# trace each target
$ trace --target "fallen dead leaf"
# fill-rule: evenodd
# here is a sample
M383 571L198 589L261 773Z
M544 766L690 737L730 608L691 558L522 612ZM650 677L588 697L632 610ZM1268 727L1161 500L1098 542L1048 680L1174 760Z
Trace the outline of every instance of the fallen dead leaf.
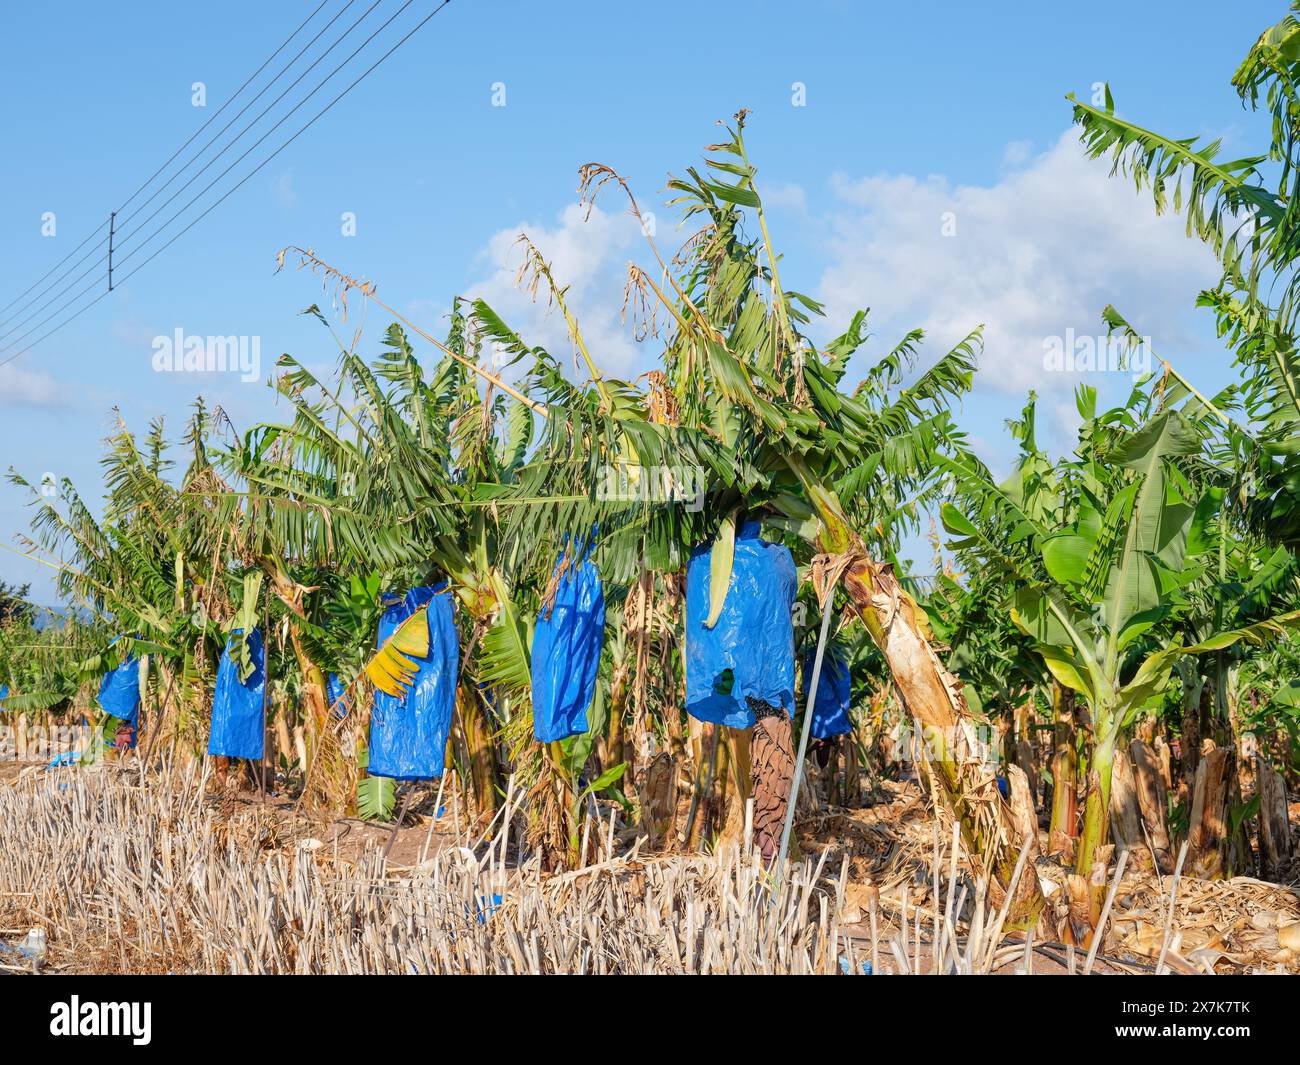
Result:
M1163 944L1163 929L1152 924L1141 923L1138 927L1136 932L1125 944L1138 954L1154 957L1158 955Z

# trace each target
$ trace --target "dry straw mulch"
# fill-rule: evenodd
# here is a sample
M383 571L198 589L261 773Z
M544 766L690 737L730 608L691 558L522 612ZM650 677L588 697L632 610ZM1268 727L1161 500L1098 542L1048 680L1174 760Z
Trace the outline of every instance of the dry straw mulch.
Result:
M518 863L509 851L521 828L443 848L415 868L392 868L374 846L352 860L320 841L269 823L266 807L214 802L192 777L173 793L107 766L100 770L25 773L12 787L0 786L0 926L14 934L29 924L45 930L49 946L45 972L351 973L670 973L747 972L809 973L837 971L839 953L855 951L830 915L843 905L822 869L791 874L774 897L764 869L739 855L647 860L606 847L601 861L577 872L543 877L535 860Z
M1180 878L1170 910L1171 878L1133 868L1116 885L1105 939L1091 959L1051 939L1004 935L985 885L970 876L948 825L936 824L915 788L891 785L875 806L801 819L801 860L778 882L745 847L732 846L715 855L648 855L611 821L600 829L590 866L550 876L524 848L524 819L510 803L483 836L433 834L384 858L380 831L350 833L279 808L212 795L195 773L183 774L170 791L161 780L109 765L90 770L24 771L13 784L0 784L0 939L18 940L30 926L44 930L48 944L45 972L363 973L857 973L867 965L879 972L1151 972L1160 966L1181 973L1300 971L1300 891L1241 877L1224 883ZM1051 896L1064 872L1044 859L1037 868ZM10 951L0 972L19 970Z

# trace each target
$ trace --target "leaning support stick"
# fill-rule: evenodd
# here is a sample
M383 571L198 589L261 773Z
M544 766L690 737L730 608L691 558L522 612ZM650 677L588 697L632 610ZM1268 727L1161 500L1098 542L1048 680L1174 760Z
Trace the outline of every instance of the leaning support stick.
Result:
M267 790L266 771L269 722L268 717L268 709L270 701L271 677L270 672L271 650L270 615L270 600L271 590L268 583L265 593L263 623L263 648L264 656L263 669L262 732L263 750L260 762L260 800L264 806L267 801Z
M832 582L827 590L826 600L822 605L823 614L805 712L804 722L792 777L791 788L776 869L777 878L783 874L793 825L795 808L817 695L819 679L823 661L825 643L833 610L835 586Z
M414 788L408 788L394 822L393 830L384 849L382 857L386 861L396 839L409 806Z

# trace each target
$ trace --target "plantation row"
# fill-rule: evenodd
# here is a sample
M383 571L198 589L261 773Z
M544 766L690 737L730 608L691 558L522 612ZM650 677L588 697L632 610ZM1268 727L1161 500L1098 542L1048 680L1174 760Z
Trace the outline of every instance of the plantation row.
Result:
M88 760L109 740L151 763L165 752L262 761L274 735L273 782L321 809L392 817L397 782L439 779L452 764L463 804L488 824L512 778L525 792L531 837L553 868L580 862L584 823L598 802L614 807L654 845L700 847L733 832L751 797L754 840L771 860L787 832L808 692L816 690L814 775L824 803L858 802L862 784L900 771L899 727L916 734L925 783L958 820L970 856L1013 903L1008 928L1033 926L1044 896L1023 849L1042 812L1051 850L1072 863L1071 916L1083 936L1100 911L1111 839L1168 868L1184 838L1198 875L1277 874L1290 858L1285 789L1297 780L1300 481L1294 187L1300 176L1299 26L1291 18L1262 37L1233 79L1243 101L1271 113L1274 142L1259 157L1224 164L1192 140L1164 138L1081 102L1073 111L1088 150L1180 212L1223 261L1222 282L1198 298L1214 314L1240 383L1207 397L1167 361L1109 409L1086 384L1076 391L1081 424L1074 453L1055 458L1038 447L1034 398L1009 426L1020 452L1013 474L998 484L971 449L951 410L971 389L981 342L978 330L920 371L922 333L913 330L853 382L848 362L868 340L866 311L825 344L821 305L785 284L743 138L745 114L669 189L694 235L668 260L648 236L655 274L629 267L628 301L640 339L662 349L659 368L631 382L605 377L541 251L522 237L523 284L562 314L587 380L571 382L559 354L529 343L483 301L456 301L442 341L398 315L373 358L334 337L338 372L323 380L286 354L274 381L293 417L244 428L198 401L179 442L156 422L142 439L122 424L107 443L102 518L65 481L55 499L34 490L31 555L57 568L60 593L81 609L62 627L37 630L19 596L5 600L0 652L4 711L94 722ZM322 276L336 303L379 300L374 289L297 248L280 256ZM935 573L917 575L894 552L935 514ZM581 170L583 202L614 197L641 211L619 174L592 164ZM1118 344L1139 343L1123 315L1109 306L1102 317Z

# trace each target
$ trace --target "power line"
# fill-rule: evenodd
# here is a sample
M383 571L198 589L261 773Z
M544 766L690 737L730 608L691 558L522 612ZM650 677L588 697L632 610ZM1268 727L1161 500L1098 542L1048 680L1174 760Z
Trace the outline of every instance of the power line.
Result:
M126 262L176 220L263 142L399 16L414 0L407 1L341 63L227 168L128 254L114 261L113 265ZM178 189L143 222L119 239L127 242L142 230L200 176L231 149L326 57L372 13L382 0L374 0L370 7L299 75L285 90L182 186ZM13 336L16 331L63 297L108 260L105 254L93 262L70 282L0 336L0 354L32 334L95 286L94 281L23 333ZM236 116L166 183L128 217L127 222L151 202L241 116L308 50L355 1L349 0L316 35ZM74 264L62 277L67 277L78 264ZM94 249L80 261L85 262Z
M120 213L157 177L215 120L288 45L315 17L326 5L330 0L321 0L321 2L307 17L238 89L190 137L116 210Z
M0 312L5 311L24 296L38 286L61 266L92 238L108 226L108 222L106 221L57 263L31 286L8 304L0 308Z
M131 195L116 211L120 212L128 205L184 151L198 136L209 125L228 107L269 64L276 56L285 49L288 45L315 17L330 0L321 0L321 2L312 12L281 44L241 86L236 92L229 97L225 103L215 112L191 135L189 139L180 146L164 164L160 167L138 188ZM25 291L21 293L2 308L0 308L0 314L6 311L40 285L64 264L93 238L107 228L109 223L105 221L76 247ZM57 279L16 311L3 321L11 321L14 315L22 313L34 300L38 299L74 270L92 254L97 247L105 241L101 240L88 253L75 263ZM161 190L160 188L150 200L156 197ZM272 79L272 82L267 84L273 84L276 79ZM19 325L24 324L20 321ZM63 291L67 291L66 287Z
M346 66L415 1L405 0L401 7L373 32L344 60L232 163L157 229L119 261L126 262L185 212L260 145L340 71ZM124 238L128 240L147 224L147 220ZM371 7L362 17L363 20L381 0L375 0Z
M117 259L116 264L124 264L190 208L272 134L409 7L414 0L406 1L341 63L231 164L128 254ZM359 24L378 6L381 0L374 0L370 7L313 62L288 89L242 130L227 148L236 143L317 65L323 58L356 29ZM0 337L0 342L59 299L108 259L105 254L59 292ZM26 331L0 347L2 353L36 331L99 283L93 280L87 287ZM224 153L225 148L147 219L121 238L124 243L137 234L201 174Z
M59 300L68 290L74 287L83 279L97 270L100 265L107 262L107 253L96 260L72 281L57 293L32 311L24 318L20 320L10 327L4 334L0 334L0 341L2 341L16 330L20 328L47 307ZM81 263L77 263L62 276L65 277ZM106 238L97 243L96 248L106 244ZM89 257L89 254L93 254L95 249L91 249L93 250L80 261L83 262ZM20 335L19 339L27 334L25 333ZM19 309L20 311L26 309L26 307ZM10 345L14 342L10 340ZM53 288L52 284L49 288ZM59 283L56 280L55 284Z
M79 309L58 325L35 340L25 348L10 356L0 361L0 368L6 366L84 313L109 294L107 289L103 289L97 297ZM84 291L72 300L84 295Z
M210 205L201 213L119 281L119 285L128 280L197 224L260 171L320 118L331 109L353 89L435 16L448 6L451 0L442 0L439 4L404 35L305 124L237 183ZM105 289L94 299L76 311L53 328L17 352L0 361L0 367L7 365L65 326L95 305L108 294ZM172 222L176 216L175 216L151 235L150 239ZM88 288L66 304L65 308L85 294ZM398 14L413 0L408 0ZM358 53L354 52L345 63L349 61ZM391 17L386 25L392 22ZM142 248L143 244L135 250Z
M259 114L255 119L242 129L230 143L225 146L206 164L197 172L179 189L175 192L158 208L146 219L123 237L122 236L121 241L127 241L151 222L168 205L174 201L178 195L191 185L203 173L224 154L232 148L259 121L295 87L301 82L305 76L340 43L355 30L358 25L377 7L381 0L374 0L369 9L358 19L342 34L305 70L299 76L276 100ZM25 332L13 337L16 332L33 319L44 310L60 300L72 289L88 276L95 272L102 265L108 261L108 257L106 253L87 267L76 277L43 303L28 312L26 316L8 327L4 333L0 333L0 343L4 343L0 349L1 353L5 348L9 348L25 337L30 335L63 310L62 309L68 305L66 303L57 308L52 314L43 319ZM289 70L292 66L334 23L352 4L355 0L347 0L347 3L326 24L298 53L293 59L280 70L270 82L260 90L230 122L214 137L208 141L190 161L184 164L178 172L158 189L127 218L123 223L128 222L133 218L151 202L159 196L188 166L199 158L202 154L209 147L236 121L281 77ZM98 247L102 246L106 242L101 240L97 245L80 260L71 267L58 279L26 304L18 309L11 318L28 310L35 301L47 293L83 263L92 255ZM248 155L247 151L236 160L237 163ZM399 15L412 0L407 0L407 4L396 13ZM193 204L194 200L191 200L179 214ZM174 220L175 216L161 227L159 231ZM240 90L242 92L252 79L250 78ZM265 136L252 146L254 148L264 140ZM322 81L312 93L316 91L326 82ZM389 22L380 27L382 31L392 20L390 17ZM71 299L74 301L83 293L79 293ZM205 192L212 187L210 183L202 192ZM273 56L283 49L284 45L282 45ZM205 123L198 132L205 128L208 123ZM286 40L285 44L292 40L292 36ZM130 258L129 254L120 261L125 261L126 258ZM264 69L267 64L266 62L259 70ZM232 97L227 103L231 102L236 97ZM355 51L348 61L356 55ZM132 199L137 195L139 190L138 189L136 194L133 194ZM141 188L148 186L147 181ZM221 176L229 172L228 168ZM273 132L276 127L272 127L272 130L267 132ZM366 43L374 37L372 33L372 37L368 39ZM304 100L310 98L311 93ZM174 156L180 152L173 154L173 160ZM299 31L295 30L295 35ZM336 69L333 73L338 73ZM318 6L317 11L321 10ZM305 21L302 25L306 25ZM289 114L293 114L292 110ZM191 137L191 141L195 138ZM199 193L200 197L203 193ZM12 337L14 339L6 339ZM226 105L223 105L223 110ZM298 28L301 30L302 26ZM126 202L129 203L130 199Z
M147 200L138 207L122 223L128 223L155 199L214 143L303 56L306 51L351 7L355 0L348 0L345 4L307 44L220 130L187 162ZM321 54L272 104L239 132L231 142L218 151L215 156L162 206L169 202L243 137L247 131L306 76L332 49L352 32L356 27L381 1L375 0L370 9ZM159 212L155 211L141 226L146 224Z
M97 287L101 284L101 277L97 276L79 292L23 333L19 335L0 348L0 354L17 344L62 312L68 306L86 293ZM78 281L94 270L98 262L78 277ZM50 300L35 312L32 315L39 313L54 300ZM62 292L66 292L77 284L76 280L65 288ZM20 326L30 319L30 315ZM106 261L106 255L100 262Z
M383 0L373 0L369 8L357 19L323 52L270 104L240 131L231 142L224 147L210 160L201 168L183 185L179 188L147 218L141 223L136 226L132 233L127 235L127 240L133 233L138 232L146 226L184 191L189 187L210 167L222 157L225 153L233 148L242 138L248 132L278 104L283 100L285 96L300 84L303 79L332 51L344 40L355 31L357 26L369 16ZM308 99L322 86L336 73L339 68L337 68L319 84L297 106L299 106ZM377 33L381 31L408 6L412 0L407 0L407 2L385 23L375 32ZM123 225L130 222L154 197L162 192L162 188L154 196L124 220ZM339 16L350 7L354 0L348 0L347 5L339 12ZM200 150L199 155L209 147L216 140L215 136L204 148ZM169 180L168 184L182 173L185 168L180 171ZM224 132L236 120L241 116L236 116L237 117L220 132ZM260 97L261 93L245 107L245 110ZM362 46L363 47L373 39L374 35L373 33ZM345 63L340 65L344 65L357 54L354 52ZM292 109L285 117L286 118L293 113ZM258 141L253 146L254 149L261 141ZM268 133L273 132L276 127L273 127ZM191 160L191 164L199 157L196 155L195 160ZM245 156L240 156L241 160ZM266 88L270 87L269 83ZM245 112L241 111L240 115ZM292 66L292 62L288 65ZM218 138L221 134L217 134ZM253 150L250 147L249 151ZM187 162L186 166L190 165ZM163 188L167 187L164 184Z

